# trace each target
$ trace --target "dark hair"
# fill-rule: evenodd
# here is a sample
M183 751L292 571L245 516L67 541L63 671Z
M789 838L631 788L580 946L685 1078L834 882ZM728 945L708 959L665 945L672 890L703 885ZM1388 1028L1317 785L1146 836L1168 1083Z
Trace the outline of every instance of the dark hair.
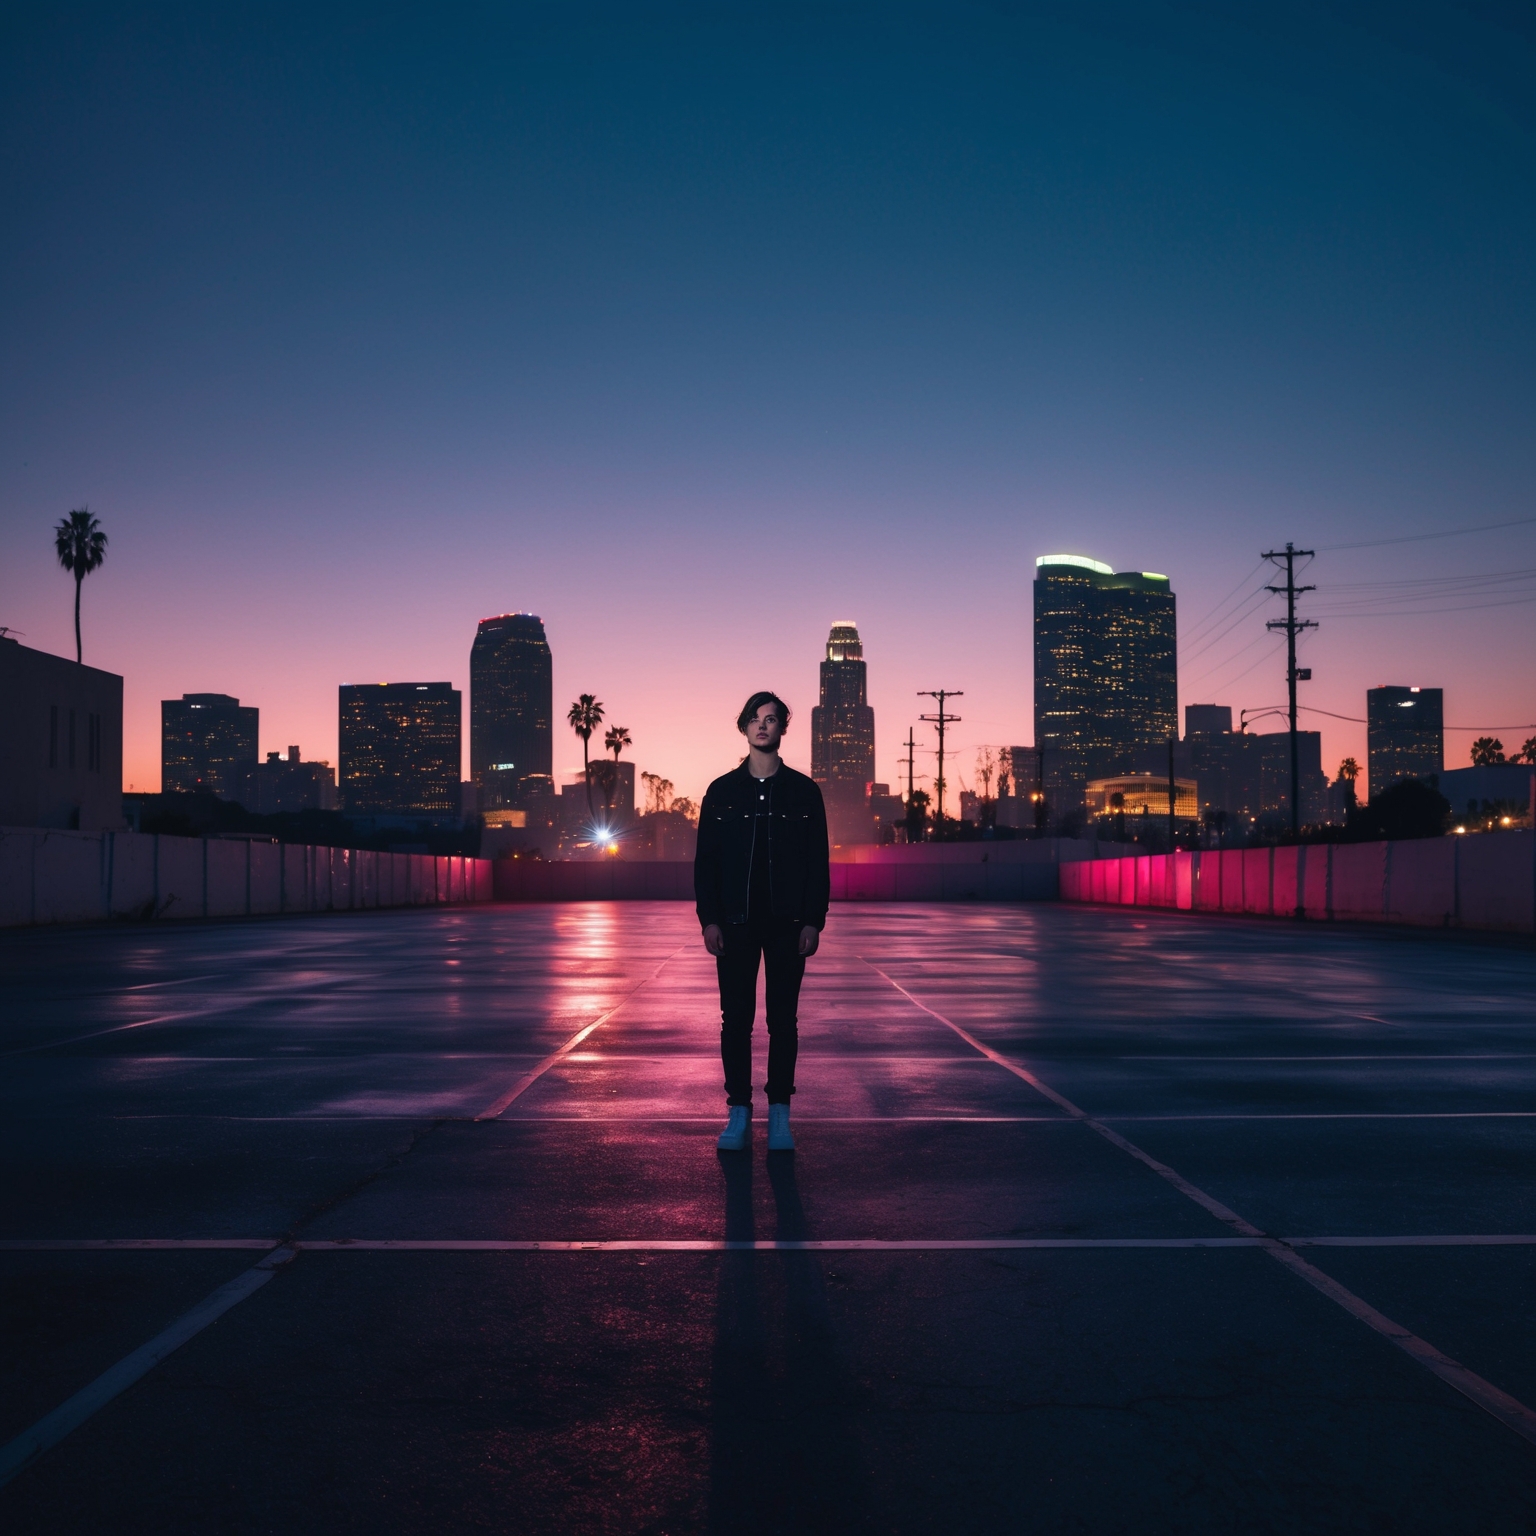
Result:
M760 708L770 703L776 706L781 720L781 729L787 729L791 715L790 709L778 695L768 691L760 691L753 694L747 701L738 717L737 724L738 730L744 734Z

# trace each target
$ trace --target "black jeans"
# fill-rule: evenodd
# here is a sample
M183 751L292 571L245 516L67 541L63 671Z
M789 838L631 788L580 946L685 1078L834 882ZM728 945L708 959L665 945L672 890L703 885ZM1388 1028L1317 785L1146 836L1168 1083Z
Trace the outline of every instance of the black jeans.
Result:
M721 1049L728 1105L751 1105L751 1036L755 1011L757 974L761 954L766 974L766 1015L769 1038L767 1090L768 1103L789 1103L793 1090L798 1045L797 1003L806 962L798 951L801 922L767 918L723 926L725 953L717 958L722 1015Z

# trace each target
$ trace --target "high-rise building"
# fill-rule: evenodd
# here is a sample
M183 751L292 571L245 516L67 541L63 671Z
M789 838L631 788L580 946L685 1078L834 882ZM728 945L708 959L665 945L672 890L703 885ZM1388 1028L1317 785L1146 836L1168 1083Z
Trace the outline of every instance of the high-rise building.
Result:
M352 815L413 817L441 821L456 821L460 816L461 693L445 681L423 684L342 685L339 690L339 788L344 810Z
M830 840L835 844L867 843L873 840L873 820L868 797L875 772L874 714L867 702L866 666L856 625L850 621L833 624L820 667L819 703L812 710L812 776L822 790L827 812Z
M533 614L513 613L480 620L470 659L471 718L470 727L471 775L482 814L525 807L531 797L552 794L552 657L541 619Z
M257 763L259 709L240 705L238 698L218 693L195 693L162 702L162 792L209 793L226 800L236 800L243 787L245 773Z
M1044 756L1044 791L1052 814L1082 811L1086 782L1123 773L1166 770L1167 741L1177 733L1176 604L1168 577L1151 572L1115 572L1104 563L1076 555L1039 556L1034 588L1035 739Z
M1443 771L1443 693L1442 689L1384 685L1367 691L1368 761L1368 789L1373 798L1403 778L1430 779Z

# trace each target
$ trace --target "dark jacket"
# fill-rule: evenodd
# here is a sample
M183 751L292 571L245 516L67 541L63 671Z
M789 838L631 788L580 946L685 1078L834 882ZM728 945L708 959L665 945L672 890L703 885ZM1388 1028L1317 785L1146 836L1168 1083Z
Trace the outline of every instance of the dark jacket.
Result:
M773 798L767 838L754 833L758 785L745 764L715 780L707 789L701 809L694 874L697 910L702 927L746 922L753 861L768 858L773 916L822 929L825 924L830 896L829 850L825 811L821 791L812 779L782 764L773 779Z

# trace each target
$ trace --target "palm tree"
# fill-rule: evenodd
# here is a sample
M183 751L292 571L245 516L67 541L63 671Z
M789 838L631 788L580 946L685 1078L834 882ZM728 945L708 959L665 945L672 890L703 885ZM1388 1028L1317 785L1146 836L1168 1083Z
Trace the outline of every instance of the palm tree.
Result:
M1501 740L1492 737L1484 736L1476 739L1471 745L1471 761L1474 766L1490 766L1505 763L1505 758Z
M1346 811L1353 810L1357 804L1355 784L1360 772L1360 764L1351 756L1342 760L1339 766L1338 777L1344 786L1344 798Z
M617 767L622 750L632 744L630 732L626 727L616 725L610 727L604 736L604 743L607 750L612 752L614 760L614 768L604 775L605 797L605 810L611 819L613 799L617 791L619 779Z
M82 663L83 655L81 640L80 605L81 587L85 576L103 564L108 538L87 506L72 511L56 527L56 551L60 564L75 577L75 629L77 645L77 664Z
M570 707L567 717L568 722L583 743L584 779L589 818L593 817L589 747L590 738L604 718L604 707L593 695L583 693Z

